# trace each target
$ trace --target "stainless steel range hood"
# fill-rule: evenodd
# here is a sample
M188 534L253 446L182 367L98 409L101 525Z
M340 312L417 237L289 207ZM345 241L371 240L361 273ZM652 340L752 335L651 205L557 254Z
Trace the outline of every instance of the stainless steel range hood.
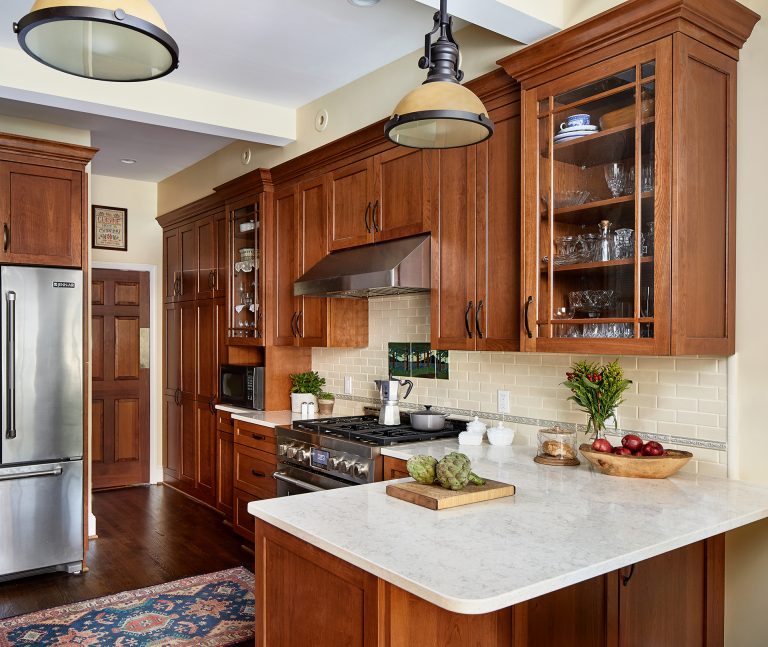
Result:
M302 276L294 284L294 296L305 296L361 298L423 292L430 291L430 236L427 234L391 241L335 252L325 257Z

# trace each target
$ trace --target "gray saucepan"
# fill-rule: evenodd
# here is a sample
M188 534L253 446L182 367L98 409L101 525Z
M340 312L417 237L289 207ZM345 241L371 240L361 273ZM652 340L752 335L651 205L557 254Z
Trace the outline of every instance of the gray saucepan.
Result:
M426 405L424 410L416 411L410 413L410 423L414 429L422 431L438 431L444 429L445 423L446 415L432 410L430 405Z

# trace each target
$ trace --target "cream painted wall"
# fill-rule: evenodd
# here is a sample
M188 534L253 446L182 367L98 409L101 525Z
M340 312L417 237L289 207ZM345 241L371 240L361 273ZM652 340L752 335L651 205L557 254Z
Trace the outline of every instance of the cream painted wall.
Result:
M0 131L13 134L57 141L80 145L89 146L91 141L90 131L77 129L20 118L10 117L0 114Z
M128 208L128 251L91 249L91 264L108 264L116 269L133 269L121 266L125 264L148 265L154 267L154 295L152 309L155 319L149 324L155 328L151 332L154 346L150 361L153 368L151 390L151 436L153 461L150 476L153 483L162 480L162 319L162 265L163 261L162 230L156 221L157 211L157 184L95 175L91 179L91 204Z
M330 142L388 116L396 104L405 94L423 81L425 73L416 66L423 50L418 50L302 107L297 112L297 141L283 148L240 142L236 142L161 182L158 189L158 212L162 214L211 193L213 187L260 167L270 168ZM513 51L520 45L499 35L475 26L467 26L455 34L461 49L466 79L472 79L496 68L495 61ZM328 126L322 133L315 130L315 114L322 109L328 110ZM249 147L253 154L249 166L241 164L241 152Z

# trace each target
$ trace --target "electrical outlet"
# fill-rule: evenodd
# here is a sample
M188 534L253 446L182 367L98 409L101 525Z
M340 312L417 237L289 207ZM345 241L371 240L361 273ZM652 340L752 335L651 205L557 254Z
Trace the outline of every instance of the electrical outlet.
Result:
M497 390L497 409L498 413L506 414L510 414L510 392L505 390Z
M344 379L344 394L349 395L353 394L352 393L352 377L350 376L345 376Z

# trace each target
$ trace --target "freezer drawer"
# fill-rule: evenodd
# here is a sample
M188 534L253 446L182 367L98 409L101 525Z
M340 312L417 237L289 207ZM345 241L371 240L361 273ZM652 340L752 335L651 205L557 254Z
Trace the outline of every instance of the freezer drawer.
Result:
M0 577L19 572L65 565L83 561L83 462L79 461L61 462L0 469L0 567Z

